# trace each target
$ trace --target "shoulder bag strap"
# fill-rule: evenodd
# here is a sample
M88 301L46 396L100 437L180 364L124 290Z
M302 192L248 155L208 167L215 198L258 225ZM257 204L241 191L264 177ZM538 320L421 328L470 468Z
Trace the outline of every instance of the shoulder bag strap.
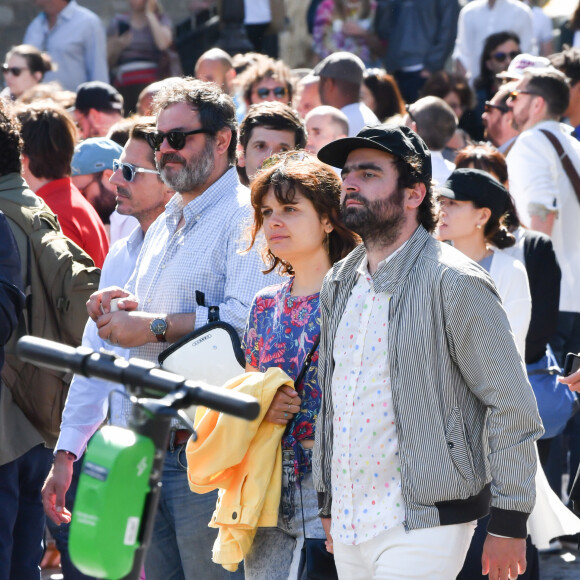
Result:
M580 177L569 156L564 150L563 146L555 135L549 131L543 129L539 130L547 137L555 149L561 161L563 167L572 185L578 200L580 204Z
M314 342L312 347L306 358L301 370L295 381L295 385L299 385L303 379L306 372L311 364L312 358L319 344L320 340L320 336L318 336Z

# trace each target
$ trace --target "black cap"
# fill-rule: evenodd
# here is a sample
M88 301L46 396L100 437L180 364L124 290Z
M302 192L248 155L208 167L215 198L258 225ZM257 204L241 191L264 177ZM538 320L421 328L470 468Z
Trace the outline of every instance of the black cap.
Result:
M479 169L461 168L453 171L443 186L437 188L437 193L441 196L460 201L472 201L479 207L485 207L490 209L493 216L499 219L508 210L508 204L509 194L506 188L498 181L488 173Z
M104 82L98 81L83 82L78 88L75 104L75 109L86 111L93 109L105 112L114 110L123 113L123 107L124 103L122 95L112 86Z
M374 149L386 152L398 157L405 157L409 155L416 155L422 162L421 176L427 180L432 178L431 155L424 141L413 130L406 126L385 124L363 128L356 136L336 140L321 148L317 157L323 162L335 167L344 168L348 155L354 150L363 148Z

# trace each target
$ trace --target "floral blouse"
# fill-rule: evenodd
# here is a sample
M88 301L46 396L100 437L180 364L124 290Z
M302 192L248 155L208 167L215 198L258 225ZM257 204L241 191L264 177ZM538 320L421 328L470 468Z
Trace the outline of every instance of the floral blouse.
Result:
M243 346L247 363L262 372L273 366L283 369L291 378L296 379L302 368L306 358L320 332L319 294L304 296L292 296L291 291L294 278L282 284L265 288L256 295L252 304L243 341ZM295 469L302 473L310 470L307 459L299 452L301 448L297 444L301 439L314 439L314 426L320 407L320 390L318 384L318 348L313 355L311 364L301 383L294 386L302 401L300 410L289 423L282 441L282 447L294 449L296 457L303 456L302 460L295 463Z

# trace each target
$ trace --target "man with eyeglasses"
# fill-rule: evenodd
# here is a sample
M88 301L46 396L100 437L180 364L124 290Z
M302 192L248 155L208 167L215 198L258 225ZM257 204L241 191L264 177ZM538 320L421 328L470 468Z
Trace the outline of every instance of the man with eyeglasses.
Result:
M485 102L482 118L484 129L484 136L505 156L508 154L516 139L519 133L512 127L512 112L507 103L510 93L515 88L515 83L508 83L500 88L490 101Z
M551 344L561 365L567 352L580 352L580 294L578 290L577 266L580 262L580 237L577 232L580 221L580 205L578 186L573 184L566 168L568 162L576 172L580 174L580 143L570 135L571 131L559 122L568 107L570 91L566 78L562 73L552 68L526 71L506 102L513 112L513 127L521 132L507 157L510 189L522 222L532 228L550 236L562 271L559 320L557 334Z
M113 173L113 163L120 155L123 149L120 145L109 139L102 137L96 137L84 140L76 146L71 165L72 169L71 178L72 182L95 209L104 225L110 240L111 216L116 207L115 188L108 181ZM132 229L137 225L135 222Z
M121 387L117 384L75 374L70 387L62 420L60 436L55 449L54 463L45 483L42 494L45 513L56 526L50 526L61 554L61 563L66 578L77 578L79 573L72 567L67 548L68 524L72 510L82 464L82 456L90 438L105 420L109 406L109 394ZM116 192L116 202L118 210L121 214L135 217L138 225L129 237L120 240L111 247L102 269L100 287L104 288L113 285L124 285L133 271L148 228L163 211L166 204L175 193L161 180L155 165L154 156L146 140L147 133L154 130L154 123L152 119L141 118L136 120L130 130L130 137L124 149L115 150L116 159L110 163L114 170L107 171L112 187ZM118 355L128 357L128 350L106 342L99 337L94 321L89 319L84 331L82 345L97 351L101 349L112 350ZM110 408L111 422L116 425L126 426L130 407L123 396L112 395Z
M251 301L258 290L274 282L278 276L262 275L263 265L257 252L239 253L245 248L244 233L252 213L248 190L240 184L235 167L237 127L234 103L217 86L197 80L182 79L163 86L155 99L157 129L147 137L155 152L156 164L164 182L178 192L167 205L164 212L148 230L134 273L124 289L112 288L94 294L88 305L90 315L96 321L100 337L130 349L133 356L156 362L161 351L188 333L207 324L209 306L219 306L220 319L231 324L241 334L244 329ZM208 527L217 499L216 493L200 495L190 492L185 467L185 447L190 434L176 425L171 436L163 471L163 486L151 544L146 559L145 569L148 580L166 580L170 569L178 578L236 578L211 561L211 551L217 532ZM118 303L119 312L110 312L111 298L125 298ZM204 302L196 300L196 294L205 296Z

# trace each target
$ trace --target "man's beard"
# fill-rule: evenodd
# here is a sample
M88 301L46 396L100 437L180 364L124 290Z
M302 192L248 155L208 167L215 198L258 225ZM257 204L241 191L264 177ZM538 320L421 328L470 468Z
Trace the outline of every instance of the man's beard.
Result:
M204 185L213 171L215 166L213 147L213 140L207 139L204 148L201 153L196 159L187 161L178 153L171 153L163 154L157 162L157 167L163 182L177 192L186 193L198 189ZM183 166L182 170L175 170L167 171L164 166L169 162L181 162Z
M345 225L361 237L366 246L379 246L383 247L391 245L397 240L406 221L406 217L403 209L404 189L397 189L386 199L370 202L358 193L350 193L346 195L341 205L342 220ZM362 203L364 207L358 206L346 207L346 200L355 200Z

